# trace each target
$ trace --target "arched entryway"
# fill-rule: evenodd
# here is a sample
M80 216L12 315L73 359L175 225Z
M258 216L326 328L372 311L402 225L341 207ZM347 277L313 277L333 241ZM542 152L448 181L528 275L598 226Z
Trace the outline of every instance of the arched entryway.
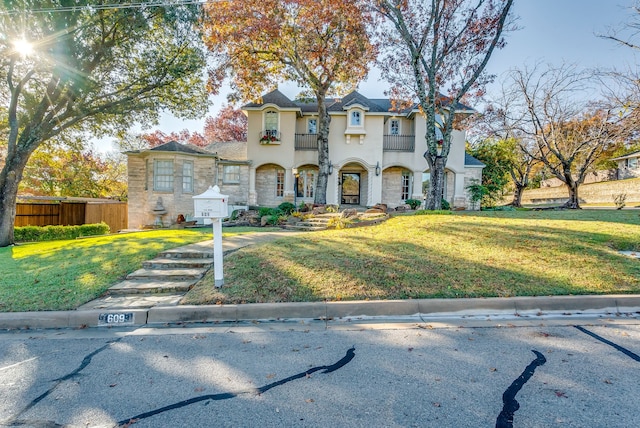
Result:
M367 206L369 197L368 193L369 185L369 177L367 169L360 164L352 162L345 165L340 169L338 179L339 203L342 205L348 205Z

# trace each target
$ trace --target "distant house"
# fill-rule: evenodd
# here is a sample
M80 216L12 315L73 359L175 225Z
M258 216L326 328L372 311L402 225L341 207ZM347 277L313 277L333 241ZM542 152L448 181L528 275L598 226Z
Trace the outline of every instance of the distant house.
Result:
M276 89L263 96L260 102L247 104L242 108L248 119L248 141L244 143L218 143L203 150L171 142L153 149L129 152L129 216L131 228L154 222L153 209L160 196L167 211L165 219L174 220L181 213L187 218L193 213L192 195L204 192L210 185L217 184L223 194L228 194L230 205L276 206L283 202L313 203L318 170L317 135L319 124L317 102L292 101ZM381 202L392 208L405 203L406 199L423 200L423 188L429 177L428 165L423 155L427 149L425 140L426 122L416 106L400 111L394 110L390 99L368 99L355 91L343 98L326 100L331 119L329 137L329 177L327 189L327 203L345 206L372 206ZM453 207L472 209L467 186L482 178L483 163L465 153L465 131L455 130L452 135L452 143L446 166L444 197ZM474 110L461 104L454 107L458 113L471 114ZM445 105L443 115L451 107Z
M612 159L612 160L617 162L618 165L617 170L618 179L636 178L640 177L640 150L632 153Z

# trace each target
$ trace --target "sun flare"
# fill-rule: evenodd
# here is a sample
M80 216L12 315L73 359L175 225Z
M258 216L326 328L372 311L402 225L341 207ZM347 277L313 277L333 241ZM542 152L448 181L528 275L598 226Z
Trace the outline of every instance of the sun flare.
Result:
M14 48L16 52L23 56L27 56L32 54L34 51L33 45L28 41L26 39L22 38L23 39L15 40L13 43Z

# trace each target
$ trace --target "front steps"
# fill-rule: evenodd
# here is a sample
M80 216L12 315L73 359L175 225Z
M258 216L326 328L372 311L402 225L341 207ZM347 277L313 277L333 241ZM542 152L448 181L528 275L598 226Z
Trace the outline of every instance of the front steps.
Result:
M203 277L213 264L213 251L208 248L193 248L183 250L176 249L163 252L154 259L143 263L142 268L128 275L125 280L110 287L105 296L86 304L77 309L146 308L157 306L176 306L184 295Z

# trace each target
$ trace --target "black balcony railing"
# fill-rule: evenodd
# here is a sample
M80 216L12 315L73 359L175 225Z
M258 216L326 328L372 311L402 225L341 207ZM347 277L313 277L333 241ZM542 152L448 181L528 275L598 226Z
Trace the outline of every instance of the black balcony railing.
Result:
M415 148L415 135L383 135L383 150L386 151L413 152L414 152Z
M295 134L295 150L317 150L318 148L317 137L318 139L318 134Z

